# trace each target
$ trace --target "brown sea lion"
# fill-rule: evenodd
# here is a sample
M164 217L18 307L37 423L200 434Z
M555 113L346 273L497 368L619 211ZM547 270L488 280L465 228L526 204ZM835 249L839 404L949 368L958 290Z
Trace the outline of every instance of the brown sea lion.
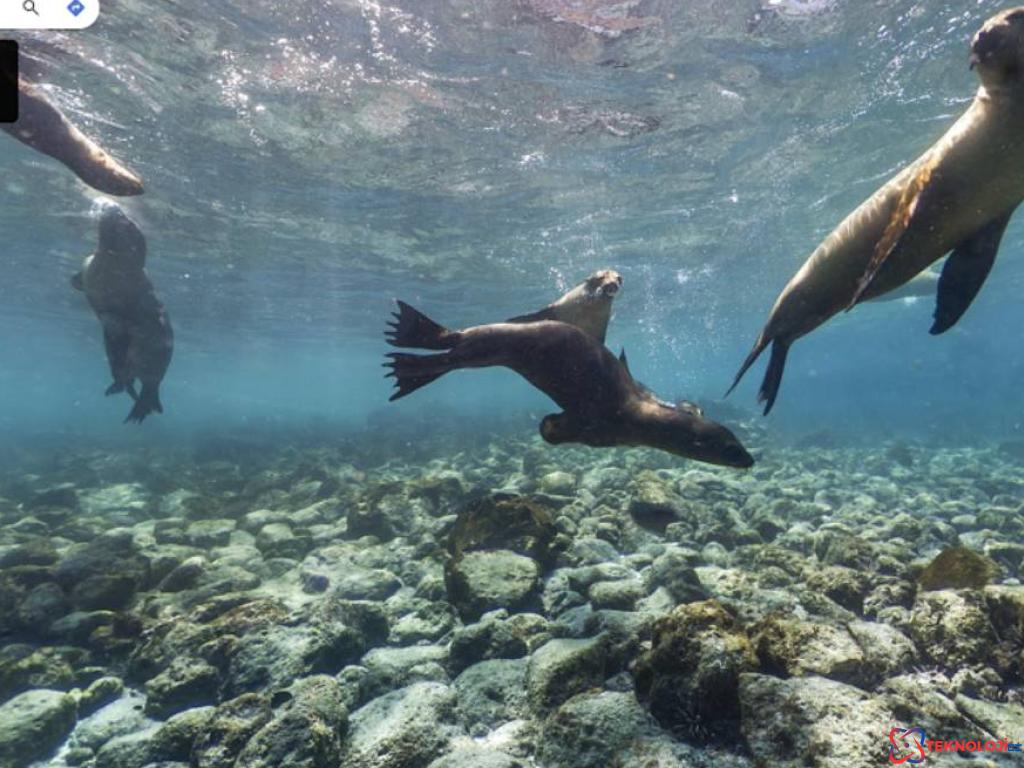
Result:
M103 329L105 348L113 380L105 394L126 392L136 401L126 420L140 423L152 412L164 412L159 397L159 386L169 366L173 351L173 333L167 313L145 271L146 243L141 231L119 206L108 202L101 213L99 224L99 243L96 252L84 259L83 269L72 278L72 287L84 292ZM141 380L141 391L136 392L134 381Z
M610 319L613 300L622 287L622 277L618 272L608 269L593 272L586 280L569 291L556 301L539 311L509 319L508 323L524 323L548 320L565 322L574 325L603 344Z
M752 466L754 460L731 431L690 408L680 409L663 402L635 382L625 365L595 339L569 323L546 320L528 323L497 323L454 331L446 329L401 301L396 326L388 341L398 346L448 350L442 354L422 355L391 353L387 364L398 389L389 399L399 399L455 369L500 366L511 368L558 404L564 412L545 416L539 426L543 439L552 444L574 442L596 447L619 446L647 446L708 463L744 468Z
M758 397L768 414L776 400L790 344L842 310L895 289L952 250L939 279L932 334L940 334L954 325L970 305L991 269L1005 226L1024 195L1024 6L998 13L984 24L972 41L970 62L982 82L970 107L933 146L857 208L820 244L780 294L761 333L734 381L730 392L769 343L773 352Z
M2 129L23 143L63 163L88 185L104 193L117 196L130 196L142 194L143 186L139 177L118 162L68 120L59 109L48 100L42 90L23 77L19 77L19 116L16 123L0 125Z

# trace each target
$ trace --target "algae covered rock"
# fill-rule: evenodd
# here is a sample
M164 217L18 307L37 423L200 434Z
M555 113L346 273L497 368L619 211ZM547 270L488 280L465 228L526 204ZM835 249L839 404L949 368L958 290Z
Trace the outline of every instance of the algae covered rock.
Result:
M446 565L445 578L450 602L456 607L464 619L474 619L489 611L500 608L512 610L523 607L536 595L539 587L540 568L535 560L508 550L485 550L466 553Z
M652 714L663 727L691 741L704 741L724 739L734 736L740 713L738 694L739 675L758 669L758 661L752 643L736 618L715 600L681 605L655 623L652 649L639 659L634 672L638 697L648 705Z
M537 710L544 710L558 705L573 695L600 684L604 680L608 654L608 643L605 634L589 639L557 639L549 641L532 654L528 667L527 686L530 704Z
M267 696L250 693L220 704L196 736L189 763L195 768L231 768L251 737L270 721L272 714Z
M460 510L448 537L447 550L457 562L464 553L476 550L507 550L534 559L546 567L552 565L557 555L556 538L558 531L554 523L554 508L541 500L507 494L495 494L471 502Z
M919 593L912 609L909 628L913 639L925 657L935 663L948 668L954 668L977 663L987 662L997 641L984 598L981 593L967 590L956 592L944 590Z
M603 691L578 694L564 703L547 717L542 727L538 756L542 765L558 766L562 768L603 768L614 764L617 754L637 739L650 726L647 715L631 694Z
M514 659L498 659L483 661L468 668L453 682L458 695L458 709L460 717L474 735L478 729L484 732L509 721L524 717L527 711L526 681L528 665L527 658Z
M947 589L981 589L992 581L999 573L999 566L989 558L964 547L952 547L944 550L931 561L918 577L918 581L924 591L933 591Z
M33 690L21 694L0 706L0 765L16 768L27 765L52 753L71 731L76 721L76 705L73 697L62 692L49 690Z
M846 629L829 623L799 620L785 615L772 615L759 624L755 631L755 646L765 671L788 676L801 676L816 675L855 684L863 684L865 674L863 654L858 644Z
M454 719L456 696L450 687L438 683L417 683L374 700L353 713L350 719L350 730L340 768L410 768L427 765L446 751L451 740L460 733Z

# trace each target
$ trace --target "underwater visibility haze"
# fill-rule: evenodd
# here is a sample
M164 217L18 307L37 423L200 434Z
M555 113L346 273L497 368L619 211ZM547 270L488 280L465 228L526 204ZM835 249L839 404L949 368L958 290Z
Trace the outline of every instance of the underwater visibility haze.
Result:
M0 135L0 768L662 768L663 766L992 765L1024 742L1024 220L1002 205L1024 188L1019 142L1013 129L996 160L931 163L929 150L970 106L995 59L1008 115L1024 116L1024 34L974 36L986 21L1011 7L993 0L110 0L90 30L21 33L22 124ZM790 350L783 387L770 368L767 418L756 400L764 361L724 397L781 291L846 216L920 156L860 256L883 271L927 266L912 250L934 233L943 252L999 257L964 315L962 297L938 276L941 260L895 293L873 296L871 269L823 283L841 285L827 310L788 287L798 323L766 336ZM960 297L930 336L937 295Z

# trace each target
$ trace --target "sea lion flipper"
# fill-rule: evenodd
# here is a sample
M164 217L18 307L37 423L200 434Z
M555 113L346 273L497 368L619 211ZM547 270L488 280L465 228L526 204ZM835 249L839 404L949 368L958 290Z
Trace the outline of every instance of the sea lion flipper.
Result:
M506 320L507 323L520 324L530 323L534 322L551 321L557 320L555 310L550 306L536 312L518 316Z
M393 346L426 349L449 349L454 345L452 333L405 302L397 301L399 312L393 314L393 319L385 333L387 342Z
M80 271L73 275L70 279L70 283L72 288L79 291L84 291L84 280L83 273Z
M394 378L396 390L390 397L389 401L397 400L428 384L453 369L450 355L446 353L429 355L417 355L401 353L391 353L386 356L391 360L383 365L391 369L385 376Z
M1013 211L1007 213L994 219L957 246L945 263L938 283L937 300L933 323L930 333L936 335L943 333L954 325L968 308L980 290L994 263L1002 237Z
M846 308L848 312L860 301L889 257L896 249L901 239L908 229L922 197L929 187L933 172L942 157L937 154L923 163L915 175L905 186L890 216L890 220L877 243L864 273L858 282L853 297Z
M103 330L105 350L114 384L106 392L107 396L124 390L125 384L130 378L128 374L128 357L131 340L127 333L119 333L109 325L105 325Z
M789 343L777 338L773 340L770 358L758 396L758 402L765 404L763 414L767 415L772 409L780 388L789 347Z
M626 372L631 374L627 358L624 348L620 348L620 353L619 360L623 367L625 368Z

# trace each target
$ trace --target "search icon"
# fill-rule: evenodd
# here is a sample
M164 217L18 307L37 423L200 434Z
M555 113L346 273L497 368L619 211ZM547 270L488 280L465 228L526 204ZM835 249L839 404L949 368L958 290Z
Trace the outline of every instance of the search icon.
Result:
M35 0L24 0L22 4L23 9L25 12L35 14L38 18L39 14L36 8Z

